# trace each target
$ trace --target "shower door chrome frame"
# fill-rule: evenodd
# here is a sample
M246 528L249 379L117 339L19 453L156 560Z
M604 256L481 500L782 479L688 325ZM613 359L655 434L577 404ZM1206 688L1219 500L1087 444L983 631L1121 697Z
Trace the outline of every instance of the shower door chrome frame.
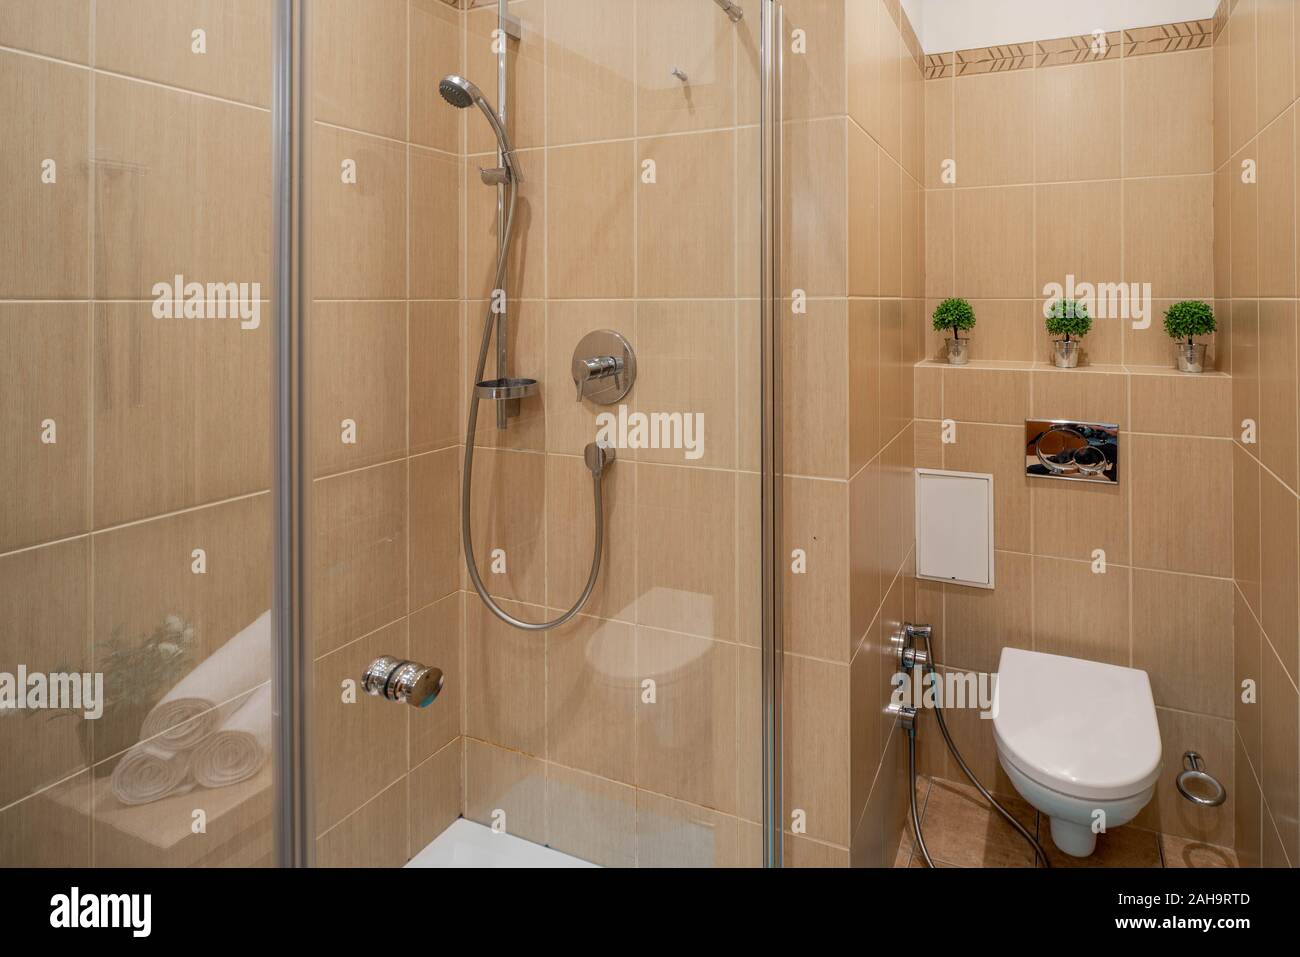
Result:
M762 796L763 867L780 867L784 865L783 812L783 623L782 600L783 564L781 560L783 459L782 444L782 349L781 228L783 157L784 10L779 0L763 0L760 46L761 76L760 164L761 168L761 444L762 706L763 719Z
M273 778L272 839L277 867L309 867L314 863L315 847L312 810L309 717L311 661L308 640L308 524L311 481L307 443L308 351L305 337L309 296L307 273L308 202L307 153L310 142L309 31L307 0L275 0L272 114L273 209L272 274L274 317L272 391L273 489Z

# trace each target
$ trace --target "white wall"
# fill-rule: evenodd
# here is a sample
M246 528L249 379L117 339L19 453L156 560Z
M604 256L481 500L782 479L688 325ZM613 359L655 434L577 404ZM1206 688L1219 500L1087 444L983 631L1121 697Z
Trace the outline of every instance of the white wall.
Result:
M925 53L938 53L1010 43L1090 34L1099 29L1110 31L1128 28L1211 18L1217 7L1217 0L902 0Z

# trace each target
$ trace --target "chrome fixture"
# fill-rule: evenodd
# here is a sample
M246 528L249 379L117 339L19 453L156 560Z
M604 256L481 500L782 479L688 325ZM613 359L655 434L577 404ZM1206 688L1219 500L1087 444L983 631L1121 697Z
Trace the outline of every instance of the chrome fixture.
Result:
M1227 793L1223 785L1213 776L1206 771L1202 757L1197 752L1189 751L1183 754L1184 769L1176 776L1176 786L1182 796L1193 803L1203 806L1212 807L1221 805L1226 801Z
M588 399L599 404L608 405L618 402L626 396L635 382L637 370L635 353L627 339L620 333L609 330L599 330L587 334L575 348L571 368L578 402Z
M362 674L362 686L367 694L400 703L406 703L418 708L429 707L444 688L444 675L440 669L388 655L384 655L374 660Z
M1025 420L1026 450L1026 476L1113 485L1119 483L1119 426L1112 424L1055 420Z
M679 67L674 67L670 74L684 83L689 83L689 76Z
M547 631L568 622L586 605L598 579L604 544L603 476L615 460L615 452L592 443L585 448L584 459L592 475L595 526L592 564L588 579L577 601L563 615L546 622L528 622L510 615L490 596L478 569L473 546L471 511L475 439L480 401L486 399L496 402L498 429L506 428L507 406L538 392L537 380L508 377L505 326L508 312L494 300L487 305L467 419L461 493L461 538L469 578L483 603L500 621L524 631ZM504 287L521 178L514 160L514 151L501 120L478 88L467 79L450 74L438 85L442 96L453 106L462 110L474 102L485 113L497 137L502 167L487 172L498 187L502 210L496 270L492 288L504 303ZM610 377L627 383L619 397L626 394L635 372L634 358L629 366L630 347L622 337L610 332L619 345L610 356L594 356L598 364L590 378L603 380ZM494 328L497 334L497 380L483 379ZM616 370L604 371L603 359L623 362ZM501 0L501 11L504 15L505 0Z
M715 0L715 2L727 15L733 23L738 23L744 18L744 10L736 3L731 0Z
M892 639L897 648L898 659L903 672L909 673L920 667L933 686L941 680L931 645L934 630L927 624L904 623ZM1051 866L1043 847L1029 831L986 789L966 763L951 736L944 717L941 695L937 688L933 698L933 709L938 725L950 752L964 774L981 794L1020 834L1031 846L1045 867ZM892 703L884 710L887 715L897 717L901 728L908 736L909 775L911 788L911 813L916 844L928 868L936 867L925 844L916 803L917 766L916 761L917 708L900 706ZM915 647L918 640L924 644L924 650Z

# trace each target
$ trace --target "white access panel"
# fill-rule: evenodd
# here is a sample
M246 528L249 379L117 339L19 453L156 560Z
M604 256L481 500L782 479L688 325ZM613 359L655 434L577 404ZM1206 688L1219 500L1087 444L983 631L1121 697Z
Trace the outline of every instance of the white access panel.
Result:
M928 469L916 469L916 508L917 578L989 588L994 588L993 479L992 474L968 473Z

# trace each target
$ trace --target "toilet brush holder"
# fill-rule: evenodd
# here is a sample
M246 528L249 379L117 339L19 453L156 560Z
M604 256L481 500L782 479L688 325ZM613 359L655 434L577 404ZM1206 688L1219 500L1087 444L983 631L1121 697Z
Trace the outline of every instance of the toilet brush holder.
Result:
M1176 779L1177 789L1185 799L1202 806L1211 807L1222 805L1226 801L1227 793L1222 784L1205 769L1203 760L1197 752L1189 751L1183 755L1184 770L1179 773Z

